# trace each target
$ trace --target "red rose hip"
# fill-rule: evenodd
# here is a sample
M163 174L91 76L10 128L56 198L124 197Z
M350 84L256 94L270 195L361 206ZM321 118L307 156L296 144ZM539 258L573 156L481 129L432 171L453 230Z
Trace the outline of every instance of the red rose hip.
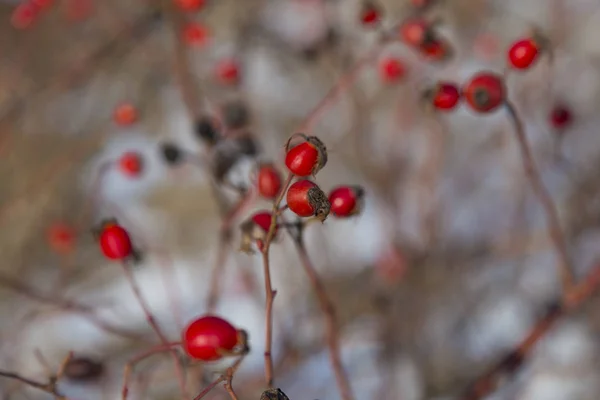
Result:
M458 87L454 83L448 82L439 82L434 87L425 91L424 96L425 100L433 105L437 110L446 111L453 110L457 105L460 99L460 92Z
M533 65L537 59L540 52L539 47L535 40L531 38L526 38L514 42L508 51L508 63L515 69L522 70L527 69Z
M274 199L279 193L281 189L282 183L281 175L277 169L271 164L262 164L259 168L257 176L257 186L259 194L263 197L269 199Z
M103 254L110 260L124 260L134 255L134 251L131 239L128 232L121 226L115 223L105 225L99 234L98 241Z
M287 193L287 204L290 210L301 217L306 217L315 216L322 220L326 219L330 211L330 203L323 191L313 182L308 180L300 180L290 186Z
M462 89L463 95L467 103L474 110L481 113L487 113L495 110L505 102L505 86L502 77L496 74L487 72L481 72L473 77Z
M143 162L141 157L138 153L134 152L125 152L118 161L119 167L123 174L129 177L137 177L141 175L143 168Z
M210 362L211 361L217 361L233 351L235 347L239 344L239 338L238 331L235 327L225 320L219 317L210 315L206 315L191 322L185 329L182 336L183 347L188 356L194 359Z
M356 214L360 212L362 199L364 195L364 191L361 187L355 186L340 186L331 191L329 195L329 200L331 207L331 211L335 217L348 217Z
M370 1L363 2L363 4L360 15L360 20L362 25L366 27L374 27L380 22L381 16L381 12L378 6L374 3Z
M402 62L396 58L391 57L383 59L380 63L379 68L380 75L382 80L387 83L391 83L396 82L403 78L405 74L405 68Z
M314 175L327 164L327 153L326 148L322 141L315 136L303 136L305 140L297 145L289 149L289 141L286 147L286 154L285 163L290 172L298 176L303 177Z

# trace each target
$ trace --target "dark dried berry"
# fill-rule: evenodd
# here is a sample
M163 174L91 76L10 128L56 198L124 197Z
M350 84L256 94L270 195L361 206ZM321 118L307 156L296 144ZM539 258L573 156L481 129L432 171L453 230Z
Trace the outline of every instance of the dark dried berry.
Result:
M269 389L265 391L262 393L260 400L289 400L289 398L279 389Z
M212 145L219 141L220 135L215 126L213 121L208 117L202 117L196 122L195 131L198 138L207 144Z
M64 369L63 376L68 379L75 381L90 381L99 378L104 373L104 367L102 363L85 357L77 357L68 361Z
M161 153L163 157L167 164L174 165L181 163L183 160L183 154L181 150L175 145L171 143L162 143L161 146Z

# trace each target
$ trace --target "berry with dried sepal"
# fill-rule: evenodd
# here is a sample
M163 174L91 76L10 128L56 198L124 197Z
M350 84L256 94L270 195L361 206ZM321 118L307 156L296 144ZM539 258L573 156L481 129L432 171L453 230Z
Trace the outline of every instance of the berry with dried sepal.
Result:
M103 223L100 229L96 234L101 250L105 257L111 260L116 260L125 261L130 259L133 260L139 260L139 253L134 248L128 231L114 220L110 220Z
M287 192L287 204L290 210L301 217L307 217L314 216L323 221L326 219L329 214L331 206L327 197L323 191L313 182L309 180L299 180L291 185Z
M127 176L127 177L136 178L140 176L143 170L143 160L140 154L134 151L130 151L125 153L119 158L118 162L119 168L123 174Z
M511 67L518 70L524 70L530 68L538 59L542 49L534 38L525 38L516 41L512 44L507 53L508 62Z
M227 85L237 85L240 80L240 70L239 63L234 59L223 59L217 63L216 68L216 76L220 83Z
M378 26L381 20L382 13L380 8L375 2L371 1L365 1L361 7L360 16L360 20L361 24L365 27L372 28Z
M451 82L442 81L437 83L436 85L424 91L423 96L424 101L434 106L436 110L447 111L451 111L458 105L460 98L460 91L457 85Z
M188 356L194 359L207 362L216 361L226 356L235 354L235 349L240 345L245 345L244 340L245 334L235 328L234 326L224 319L213 315L206 315L192 321L184 330L182 337L183 348Z
M250 218L240 225L240 229L242 234L241 241L240 250L249 254L253 254L252 243L256 242L260 251L262 251L263 245L267 237L272 221L272 213L268 211L258 211ZM278 228L276 225L275 229L274 236L277 234Z
M83 383L96 380L104 374L104 366L101 362L85 357L75 357L67 361L64 367L63 374L64 377L72 381Z
M259 194L263 197L267 199L275 199L279 193L281 189L282 185L282 180L281 175L274 165L270 163L264 163L259 166L257 174L257 186Z
M184 161L184 155L182 151L174 144L169 142L165 142L160 145L160 151L161 155L164 160L168 165L173 166L180 164Z
M207 44L210 36L208 28L200 24L194 22L190 22L184 26L182 34L183 35L183 39L188 45L197 46L203 46Z
M136 108L132 104L128 103L122 103L115 108L113 117L115 122L121 126L129 126L135 123L138 119L138 113Z
M364 189L359 186L341 186L334 189L330 192L328 200L329 200L331 211L335 217L341 218L353 216L359 213L362 209L364 197Z
M569 126L572 121L572 115L570 110L566 106L560 105L556 105L552 110L550 114L550 119L549 117L551 123L554 128L560 130L564 129Z
M379 65L379 70L380 76L383 81L387 83L392 83L396 82L400 80L404 77L406 70L404 64L397 58L390 57L382 60Z
M504 104L506 93L504 82L502 77L494 73L488 72L480 72L471 78L462 89L462 93L468 105L475 111L482 113L486 113L494 111L499 107Z
M308 136L301 134L300 135L304 140L300 143L289 149L290 140L295 136L292 136L286 145L286 154L285 163L288 169L294 174L298 176L303 177L314 175L326 165L327 161L327 151L323 142L317 136Z
M205 5L205 0L174 0L175 5L180 9L185 12L196 12L201 10Z

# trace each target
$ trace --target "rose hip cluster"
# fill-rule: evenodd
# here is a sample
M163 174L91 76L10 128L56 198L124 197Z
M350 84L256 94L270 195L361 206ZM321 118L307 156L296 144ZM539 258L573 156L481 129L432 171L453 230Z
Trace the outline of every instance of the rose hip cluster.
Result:
M361 187L344 185L334 188L328 195L309 177L313 177L327 164L327 151L323 142L317 136L307 136L303 134L297 134L292 136L286 145L285 164L289 172L288 182L284 184L281 174L272 163L266 163L260 164L257 172L256 185L258 193L264 198L277 202L285 196L288 205L280 210L287 208L303 219L311 217L322 222L332 213L336 218L346 218L357 214L361 211L364 191ZM250 244L254 241L261 251L264 243L273 221L273 213L269 211L259 211L241 225L243 235L241 249L251 253ZM290 146L291 140L299 136L302 140L294 146ZM293 177L297 179L292 183Z

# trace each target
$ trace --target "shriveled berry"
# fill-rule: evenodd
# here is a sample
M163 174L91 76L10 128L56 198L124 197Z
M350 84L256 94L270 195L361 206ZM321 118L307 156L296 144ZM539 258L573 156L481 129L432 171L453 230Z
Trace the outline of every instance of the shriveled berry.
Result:
M257 186L259 194L263 197L268 199L272 199L276 198L280 191L282 186L282 180L281 175L278 171L273 164L263 164L258 168L257 179Z
M374 27L378 25L381 19L381 9L374 2L370 1L365 1L361 9L360 16L360 20L362 25L366 27Z
M364 191L360 186L340 186L331 191L329 195L329 201L333 215L337 217L348 217L359 213L361 209Z
M301 180L292 184L287 191L287 204L289 209L301 217L306 217L315 216L321 220L325 220L329 214L330 210L330 204L324 192L314 182L307 180Z
M200 360L208 362L212 361L216 361L231 353L239 342L238 330L231 324L227 321L219 317L210 315L206 315L191 322L184 330L182 339L183 347L188 356L194 359Z
M379 70L381 78L384 82L389 83L397 82L403 78L405 74L405 67L403 63L397 58L390 57L382 60L379 65Z
M399 36L403 42L412 47L418 48L429 42L433 41L434 37L431 24L426 19L418 17L407 19L402 23L399 29Z
M195 128L195 133L198 138L202 141L210 145L214 144L220 139L220 135L216 128L213 120L209 117L202 117L196 121Z
M123 126L127 126L131 125L137 121L138 117L138 113L136 107L129 103L122 103L115 108L114 113L114 119L117 124Z
M98 239L102 253L110 260L124 260L133 256L134 251L131 239L128 232L121 226L117 224L110 224L110 225L103 227L100 233Z
M200 24L193 22L191 22L184 26L183 31L183 38L186 43L190 45L197 46L205 46L208 42L209 36L209 32L208 28Z
M310 136L305 138L305 140L294 147L287 149L285 163L288 169L294 174L298 176L303 177L314 175L327 164L327 153L326 148L322 141L315 136Z
M142 158L140 154L136 152L131 151L123 154L120 158L118 163L119 167L123 174L129 177L139 177L143 170L143 162Z
M495 110L505 102L505 86L502 77L494 73L488 72L480 72L472 78L463 88L462 93L468 105L474 110L481 113L491 112Z
M34 23L38 16L40 9L35 4L28 2L21 2L14 10L11 16L11 23L14 28L19 29L26 29Z
M460 99L460 92L458 87L454 83L448 82L438 82L433 88L429 89L425 92L425 98L437 109L443 111L449 111L454 109L457 105Z
M70 380L80 382L87 382L95 380L102 376L104 372L104 366L101 362L85 357L74 357L65 364L63 371L63 376Z
M571 112L566 106L558 105L551 110L550 116L550 120L553 127L557 129L563 129L567 127L572 121L572 116Z
M234 59L223 59L217 63L216 70L216 75L219 82L225 85L235 85L239 83L240 79L240 72L239 63Z
M199 11L203 8L205 4L205 0L174 0L175 5L180 9L185 12L195 12Z
M179 164L183 161L183 154L181 150L177 146L172 143L167 142L160 145L160 151L162 156L166 163L173 166Z
M531 38L525 38L517 41L512 44L508 51L508 61L511 66L516 69L521 70L527 69L532 66L537 59L540 52L539 47L535 40Z
M273 216L271 212L264 210L255 213L248 219L240 225L240 227L242 234L240 250L251 254L253 251L251 246L253 242L257 242L260 251L262 251L263 244L267 237L272 221ZM274 233L274 237L277 234L278 228L276 225Z
M76 234L74 228L68 224L62 223L55 223L48 229L47 234L47 239L50 246L52 250L59 254L68 254L72 252L74 248Z

